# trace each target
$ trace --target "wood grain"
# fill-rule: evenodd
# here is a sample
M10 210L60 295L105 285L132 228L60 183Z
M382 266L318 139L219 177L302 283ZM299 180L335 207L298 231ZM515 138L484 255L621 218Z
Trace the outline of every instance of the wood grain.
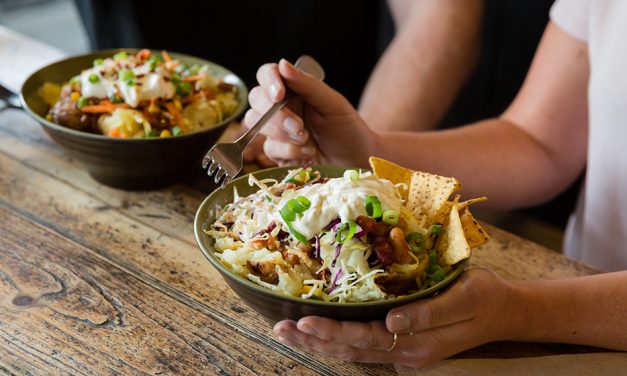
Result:
M0 206L73 242L102 259L157 290L162 294L200 312L245 338L244 342L249 349L255 344L262 347L254 350L255 356L264 359L287 357L294 365L307 364L306 368L322 374L394 374L391 366L350 364L310 355L288 348L274 339L270 326L257 313L241 303L203 257L193 241L192 222L194 212L204 195L181 185L154 192L126 192L98 185L40 131L36 125L18 113L12 115L24 122L18 127L10 126L0 120Z
M78 164L46 136L36 123L19 111L6 110L0 113L0 241L0 366L12 373L133 374L149 373L216 374L316 374L371 375L394 374L393 367L382 365L349 364L292 349L275 341L270 327L255 311L244 305L203 257L193 239L192 216L206 194L182 184L151 192L129 192L109 188L94 182ZM492 241L474 252L471 265L490 268L507 278L527 279L568 277L591 274L595 271L540 246L488 226ZM479 350L478 356L506 354L513 347L492 345ZM521 345L524 353L557 353L570 350Z

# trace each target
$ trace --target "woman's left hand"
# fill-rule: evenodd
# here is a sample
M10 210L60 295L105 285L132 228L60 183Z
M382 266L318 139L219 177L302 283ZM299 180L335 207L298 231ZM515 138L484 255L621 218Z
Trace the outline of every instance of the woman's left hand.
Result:
M450 289L432 298L417 301L390 311L385 321L361 322L338 321L314 316L305 317L298 321L284 320L275 325L274 330L280 341L307 351L320 353L347 361L377 363L394 363L414 367L422 367L470 348L492 341L510 339L518 315L510 310L513 285L489 271L482 269L473 269L464 273ZM394 333L397 333L397 340L394 344Z

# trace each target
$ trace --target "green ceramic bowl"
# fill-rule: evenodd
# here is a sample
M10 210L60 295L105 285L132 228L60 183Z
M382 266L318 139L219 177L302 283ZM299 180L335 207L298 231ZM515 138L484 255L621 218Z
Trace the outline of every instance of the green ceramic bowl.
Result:
M239 295L242 300L272 322L284 319L298 319L305 316L313 315L327 317L339 320L367 321L384 319L388 311L394 307L405 304L418 299L431 296L449 284L460 275L468 263L469 258L455 265L453 271L447 275L445 280L425 290L409 295L388 300L360 303L338 303L309 300L283 295L258 285L235 273L225 266L214 255L213 240L202 231L209 227L215 220L217 211L233 200L233 190L235 186L242 197L254 193L257 189L248 185L248 175L233 180L223 189L215 190L203 201L196 213L194 227L196 240L203 253L209 261L220 273L229 286ZM279 167L260 171L253 174L259 179L270 178L281 180L286 176L288 170L295 167ZM346 168L335 166L314 166L313 168L321 172L323 176L332 177L341 177Z
M242 80L231 71L215 63L194 57L172 52L171 56L187 64L209 65L212 74L238 87L240 106L231 116L216 126L176 137L144 139L120 139L71 129L44 119L50 107L39 96L38 91L45 82L61 84L93 65L93 59L110 57L121 49L99 51L67 58L49 65L33 73L23 84L20 95L22 105L27 112L42 125L43 129L72 156L83 164L94 179L104 184L125 189L151 189L170 184L184 176L194 172L202 173L200 162L204 154L217 140L230 122L238 117L247 106L248 91ZM130 53L136 53L138 49L122 49Z

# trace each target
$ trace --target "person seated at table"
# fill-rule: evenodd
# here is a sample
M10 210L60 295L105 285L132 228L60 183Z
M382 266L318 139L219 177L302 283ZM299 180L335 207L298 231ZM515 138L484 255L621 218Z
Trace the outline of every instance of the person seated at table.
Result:
M469 269L446 293L390 310L385 321L367 323L341 322L319 317L304 317L297 322L286 320L275 324L275 333L284 343L347 360L365 362L391 362L414 366L423 366L480 344L499 340L565 342L627 351L627 151L624 146L627 135L627 80L627 45L623 41L627 28L627 3L589 0L558 0L551 10L551 17L525 82L516 98L502 115L457 129L422 133L373 131L343 96L325 84L297 70L287 61L262 66L258 72L259 85L250 94L251 109L243 122L249 127L274 103L282 99L285 84L301 97L281 111L263 131L268 137L263 147L269 157L283 165L311 160L338 165L366 166L368 156L375 155L418 170L424 170L459 178L467 195L487 195L493 207L511 209L542 202L557 194L587 168L585 185L566 234L565 254L608 272L594 276L548 281L508 281L485 269ZM299 127L283 128L287 118Z

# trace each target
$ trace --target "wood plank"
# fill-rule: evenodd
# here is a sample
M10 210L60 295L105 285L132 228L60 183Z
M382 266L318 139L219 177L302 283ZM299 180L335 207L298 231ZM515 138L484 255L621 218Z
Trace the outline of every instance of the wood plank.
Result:
M191 217L188 221L189 227L179 223L180 228L186 227L184 235L170 236L163 231L162 224L151 222L138 222L131 211L134 206L115 206L125 198L144 200L143 193L110 190L109 195L93 194L92 188L101 189L94 182L87 183L75 163L60 155L53 144L45 141L46 137L36 126L26 131L28 125L24 125L21 132L7 132L0 154L0 191L6 206L96 252L119 267L171 296L225 324L253 341L265 346L261 356L272 357L277 352L325 373L358 374L385 374L394 372L391 367L378 365L355 365L308 355L288 348L274 340L271 330L267 323L238 299L203 258L195 245L188 240L192 236ZM156 212L165 210L153 200L147 207ZM3 132L11 126L0 120L0 128ZM11 137L17 133L21 138L25 132L25 139ZM98 210L106 205L112 209ZM36 164L45 161L45 166ZM40 138L33 136L39 132Z
M166 374L269 374L295 372L299 374L316 374L316 372L284 356L265 357L262 345L250 341L230 328L150 287L124 271L114 267L85 248L47 229L16 215L5 208L0 206L0 222L6 224L0 231L0 331L2 346L0 364L14 372L85 374L141 374L145 373Z

